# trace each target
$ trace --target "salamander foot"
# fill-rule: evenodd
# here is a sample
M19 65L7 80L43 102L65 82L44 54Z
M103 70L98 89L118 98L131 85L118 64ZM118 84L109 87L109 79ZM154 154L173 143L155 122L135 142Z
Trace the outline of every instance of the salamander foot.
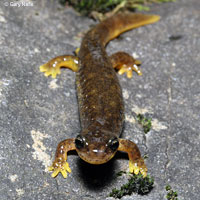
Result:
M134 161L134 162L130 160L129 163L129 167L130 173L138 174L140 172L143 176L144 177L148 176L147 175L147 168L145 164L143 159L141 158L139 159Z
M53 171L52 175L50 176L55 177L60 173L62 174L64 178L67 178L67 172L71 173L71 170L68 163L66 162L61 163L57 162L54 162L53 165L48 168L49 171Z

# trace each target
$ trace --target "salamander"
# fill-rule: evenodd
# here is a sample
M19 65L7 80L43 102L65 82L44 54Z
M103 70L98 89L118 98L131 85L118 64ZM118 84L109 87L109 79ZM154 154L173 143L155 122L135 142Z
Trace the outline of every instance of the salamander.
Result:
M138 66L142 63L128 54L123 52L118 52L110 56L106 52L105 47L108 42L122 33L131 29L158 21L160 17L156 15L149 15L137 13L119 13L101 22L87 32L82 41L81 46L76 56L66 55L56 57L40 67L40 71L46 76L52 76L54 79L60 72L60 67L66 67L76 72L76 84L79 107L81 130L79 134L74 138L66 139L58 144L54 160L52 166L48 168L52 172L52 177L56 176L60 173L66 178L67 172L71 172L67 159L67 152L75 149L80 158L89 163L94 164L102 164L107 162L114 156L117 151L127 152L129 159L129 171L136 174L140 172L144 178L147 174L147 169L138 147L135 143L129 140L120 138L124 121L124 107L121 88L116 73L116 69L119 74L126 73L128 78L132 78L132 71L137 72L138 76L142 74Z

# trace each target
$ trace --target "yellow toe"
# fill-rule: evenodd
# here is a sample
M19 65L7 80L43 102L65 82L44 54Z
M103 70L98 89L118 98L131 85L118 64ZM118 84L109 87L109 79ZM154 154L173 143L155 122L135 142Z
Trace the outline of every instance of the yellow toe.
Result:
M67 178L67 174L66 170L61 170L61 174L62 174L64 178Z
M39 69L40 69L41 73L42 72L46 71L46 67L43 65L41 65Z
M71 170L68 163L66 162L64 165L64 169L68 171L70 174L71 172Z
M122 75L122 74L126 72L127 71L123 68L121 68L118 72L118 74Z
M53 165L52 167L51 165L49 168L48 166L48 171L53 171L54 169Z
M132 70L128 70L127 75L128 78L132 78Z
M55 169L51 176L53 177L53 178L57 176L60 171L59 169Z
M135 172L133 173L137 175L138 174L140 170L139 171L139 167L135 166L133 170Z
M47 77L52 73L50 71L46 71L45 73L45 77L46 75Z

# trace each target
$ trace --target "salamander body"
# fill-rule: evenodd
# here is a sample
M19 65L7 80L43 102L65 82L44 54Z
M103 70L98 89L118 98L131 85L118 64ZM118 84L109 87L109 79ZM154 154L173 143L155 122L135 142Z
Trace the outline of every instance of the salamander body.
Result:
M59 143L53 164L49 169L53 171L52 176L55 177L60 171L64 177L67 178L67 171L71 172L67 161L67 152L71 150L76 150L80 158L91 164L100 164L105 163L111 159L118 150L127 152L129 157L129 166L130 172L137 174L141 172L145 178L147 173L147 169L139 150L135 143L129 140L119 138L121 133L124 121L124 108L121 88L116 73L115 69L117 69L119 74L127 73L127 77L131 78L133 69L141 76L141 72L138 66L140 62L124 52L119 52L112 55L108 56L105 49L106 44L124 31L155 22L159 20L159 16L154 15L134 14L118 14L107 19L88 31L82 41L80 49L77 56L71 56L67 55L56 57L40 67L40 71L44 72L46 76L52 75L54 79L60 72L60 67L66 67L76 72L76 84L78 97L81 126L81 131L76 138L67 139Z

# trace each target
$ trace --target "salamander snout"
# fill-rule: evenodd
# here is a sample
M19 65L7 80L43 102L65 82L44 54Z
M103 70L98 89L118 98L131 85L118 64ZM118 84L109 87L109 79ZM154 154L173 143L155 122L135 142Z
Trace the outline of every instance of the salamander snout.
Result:
M81 135L78 135L75 140L75 142L76 150L81 159L82 159L87 162L93 164L101 164L105 163L111 159L115 154L119 146L119 142L117 137L111 137L110 139L102 140L102 138L91 137L89 138L85 137Z

